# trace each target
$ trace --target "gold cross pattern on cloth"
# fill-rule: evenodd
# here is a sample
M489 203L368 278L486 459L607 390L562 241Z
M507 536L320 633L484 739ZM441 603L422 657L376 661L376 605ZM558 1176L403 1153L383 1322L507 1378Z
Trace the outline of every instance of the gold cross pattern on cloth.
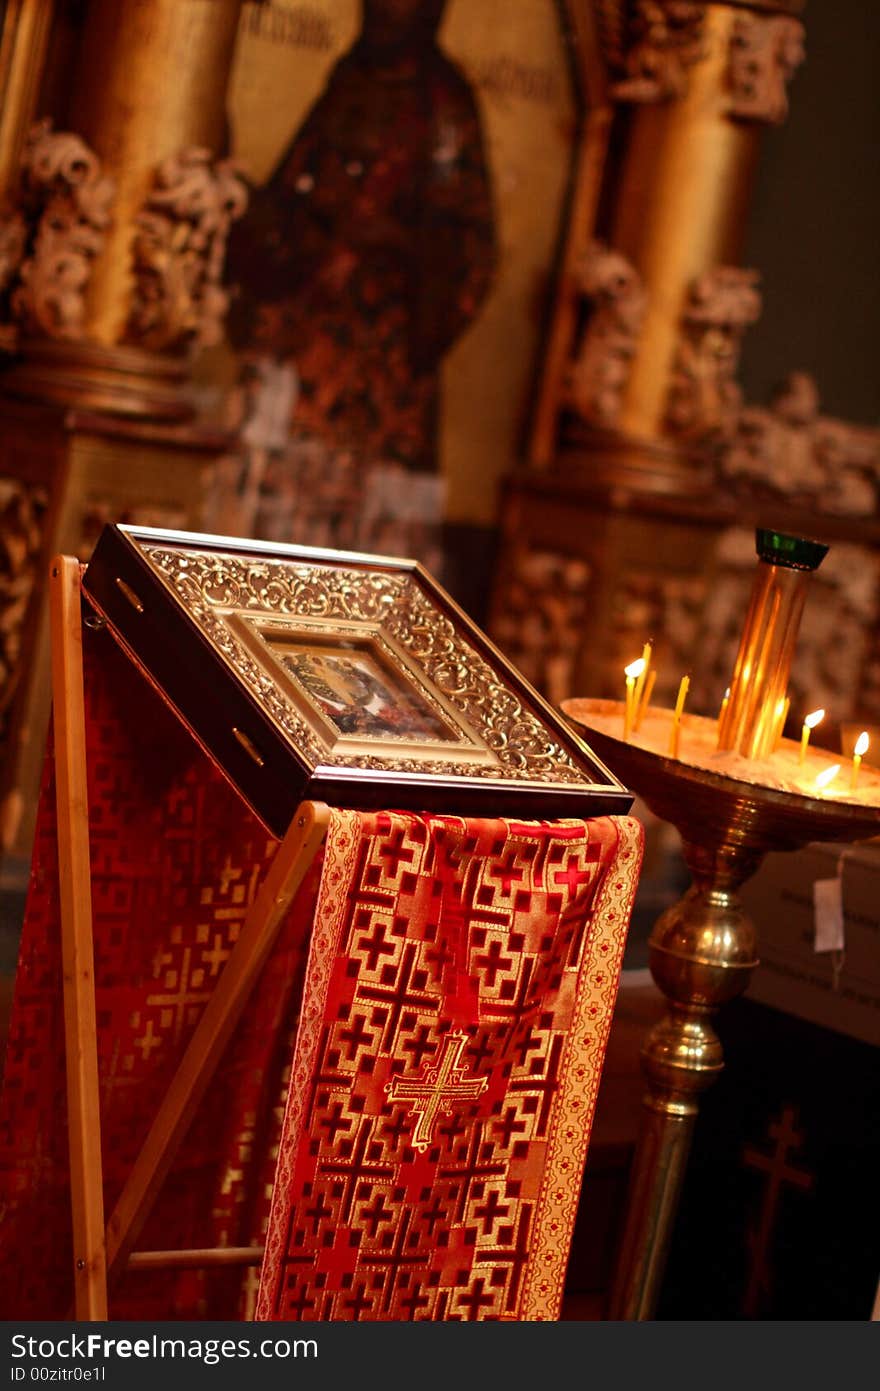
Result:
M434 1063L426 1064L421 1078L411 1079L397 1077L384 1085L390 1101L411 1101L412 1105L409 1115L418 1119L412 1138L413 1147L422 1152L430 1146L437 1117L440 1112L450 1115L452 1102L477 1099L487 1088L489 1079L476 1077L466 1078L461 1058L468 1036L463 1033L451 1033L445 1037Z

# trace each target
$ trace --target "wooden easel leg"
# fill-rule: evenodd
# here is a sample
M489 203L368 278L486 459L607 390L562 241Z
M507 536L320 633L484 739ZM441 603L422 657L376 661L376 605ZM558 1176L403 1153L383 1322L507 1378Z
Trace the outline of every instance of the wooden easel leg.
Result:
M246 917L238 939L200 1019L108 1223L106 1237L108 1277L112 1279L123 1268L196 1109L208 1085L274 943L280 923L326 834L330 811L324 803L303 802L298 809Z
M79 562L63 555L53 561L50 572L50 617L52 648L52 678L67 1089L74 1270L75 1312L79 1320L107 1319L107 1285L104 1246L104 1220L90 866Z

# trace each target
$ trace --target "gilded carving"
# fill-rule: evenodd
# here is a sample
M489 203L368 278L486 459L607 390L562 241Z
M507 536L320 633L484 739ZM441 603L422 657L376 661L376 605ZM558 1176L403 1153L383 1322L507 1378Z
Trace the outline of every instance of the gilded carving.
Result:
M229 226L247 209L247 189L232 160L214 161L209 149L189 148L162 162L156 172L154 185L139 216L132 249L134 290L125 340L152 350L174 350L193 344L206 347L220 342L229 299L223 280Z
M577 693L577 673L578 661L589 619L588 599L592 572L591 564L582 557L518 545L511 558L510 568L505 571L498 607L493 619L492 634L503 651L525 676L556 707L564 699Z
M34 585L41 552L43 520L47 503L46 489L29 485L16 479L5 478L0 481L0 729L5 723L20 672L21 643L27 610Z
M787 84L805 56L803 24L792 16L745 13L737 16L730 41L727 77L730 113L738 117L781 124L788 112Z
M619 412L646 305L646 296L638 273L622 254L598 242L592 242L578 266L579 287L591 311L575 358L569 368L567 381L569 402L582 418L596 425L609 426L614 424Z
M637 0L630 28L630 43L623 61L623 74L611 90L617 100L644 102L681 96L687 89L688 69L702 57L704 52L703 30L705 7L690 0Z
M82 339L86 293L93 261L103 246L103 229L109 224L114 190L113 181L103 174L97 157L78 136L70 132L54 132L46 119L32 127L23 152L18 207L5 222L0 239L8 268L14 262L22 228L15 225L17 216L24 225L24 253L15 269L6 271L16 281L10 297L11 316L28 333L70 340Z
M656 701L672 703L680 675L690 667L707 589L706 573L675 573L651 564L649 556L641 566L633 559L616 577L601 665L596 672L595 651L589 638L591 605L595 602L594 559L601 565L600 545L596 554L567 555L560 551L522 546L512 555L510 568L505 571L492 627L493 638L524 675L555 705L581 691L585 667L593 669L591 690L617 694L623 668L641 649L649 633L660 659Z
M701 275L692 283L682 316L679 344L671 376L666 416L666 427L678 437L696 442L729 438L736 428L741 403L741 391L735 380L742 337L747 327L759 318L761 310L758 273L752 270L730 267L717 267Z
M720 457L720 475L726 487L749 495L779 497L827 513L857 517L874 516L880 502L880 430L852 424L821 415L817 385L807 373L790 373L768 407L746 407L740 411L732 438Z
M240 641L227 618L229 611L372 624L400 648L494 755L508 778L576 784L584 780L569 754L511 690L502 685L492 667L463 639L409 575L366 572L309 565L304 562L255 561L233 555L168 549L145 544L142 549L184 604L191 618L207 634L260 704L308 757L318 763L326 750L285 691ZM493 778L499 774L494 762L393 758L394 771ZM390 759L333 753L334 765L389 770Z

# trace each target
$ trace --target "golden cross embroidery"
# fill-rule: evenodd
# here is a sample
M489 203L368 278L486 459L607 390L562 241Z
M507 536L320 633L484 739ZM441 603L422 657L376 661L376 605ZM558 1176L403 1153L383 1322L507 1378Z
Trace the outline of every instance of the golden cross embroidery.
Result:
M417 1118L417 1124L412 1137L412 1143L415 1150L424 1151L430 1146L438 1113L451 1114L452 1102L477 1099L488 1087L488 1079L484 1077L465 1078L461 1058L467 1042L467 1035L463 1033L447 1034L433 1064L426 1064L419 1079L394 1078L384 1086L390 1101L411 1101L412 1105L409 1115Z

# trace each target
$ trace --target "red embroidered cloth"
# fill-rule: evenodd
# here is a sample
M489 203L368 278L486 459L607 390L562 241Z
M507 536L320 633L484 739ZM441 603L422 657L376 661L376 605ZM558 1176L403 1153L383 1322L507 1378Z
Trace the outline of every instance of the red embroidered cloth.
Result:
M558 1316L584 1161L641 849L640 826L629 818L546 824L337 813L328 837L283 1131L256 1317L284 1319L544 1319Z
M84 643L93 901L105 1212L108 1217L199 1016L277 845L106 632L84 631ZM49 759L42 789L29 893L16 979L0 1114L0 1306L8 1318L63 1318L72 1306L71 1255L54 781ZM138 1249L246 1244L262 1239L314 901L320 860L281 927L275 948L138 1243ZM250 1307L241 1285L255 1284L256 1272L127 1273L110 1298L112 1318L233 1318Z
M638 823L625 818L547 825L340 812L333 817L327 845L282 925L278 942L138 1243L140 1249L262 1243L266 1232L282 1116L285 1124L257 1316L288 1318L536 1318L556 1315L641 845ZM85 633L88 756L105 1208L110 1211L276 847L266 831L105 633ZM49 761L43 789L0 1107L0 1304L7 1318L62 1318L71 1308L70 1232L54 789ZM111 1295L111 1318L252 1317L256 1272L233 1270L126 1273ZM282 1104L293 1050L286 1115Z

